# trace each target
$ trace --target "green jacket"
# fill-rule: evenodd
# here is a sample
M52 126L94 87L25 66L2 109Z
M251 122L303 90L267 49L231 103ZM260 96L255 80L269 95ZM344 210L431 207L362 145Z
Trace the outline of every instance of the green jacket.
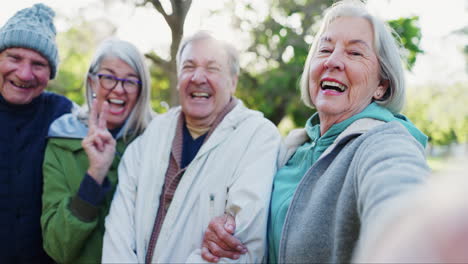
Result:
M107 176L111 184L111 190L107 192L105 198L100 207L96 207L80 198L77 194L88 167L89 163L85 152L81 145L83 135L73 137L50 137L46 149L43 167L44 179L41 222L44 250L56 261L60 263L101 263L103 237L105 230L104 224L118 180L117 175L117 170L120 158L129 142L124 142L123 138L117 137L116 154ZM86 129L81 134L85 133Z

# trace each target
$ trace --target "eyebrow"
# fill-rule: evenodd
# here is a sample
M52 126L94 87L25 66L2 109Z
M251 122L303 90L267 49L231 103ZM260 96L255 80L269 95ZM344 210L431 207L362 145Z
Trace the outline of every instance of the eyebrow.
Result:
M364 40L358 39L353 39L349 41L348 40L348 44L362 44L368 48L371 49L371 48ZM320 42L332 42L332 38L327 36L323 36L325 37L321 37Z
M206 65L213 65L213 64L217 65L221 65L218 61L214 60L208 60L206 63ZM182 64L182 65L189 64L196 64L194 60L190 59L185 60Z
M6 49L5 52L6 56L13 56L18 57L22 60L27 58L19 52L13 51ZM49 66L48 60L44 58L30 58L31 62L37 64L46 65L44 66Z
M207 65L211 65L215 64L216 65L220 65L220 63L218 61L214 60L209 60L207 63Z
M194 64L194 61L191 59L186 59L188 60L184 60L183 63L184 64L189 64L187 63Z
M350 40L349 43L352 44L362 44L368 48L371 49L371 48L365 41L358 39L354 40Z
M114 75L116 75L116 72L113 70L109 68L105 68L105 67L100 70L105 70L113 74ZM128 73L127 72L126 77L133 77L138 78L138 75L133 73Z

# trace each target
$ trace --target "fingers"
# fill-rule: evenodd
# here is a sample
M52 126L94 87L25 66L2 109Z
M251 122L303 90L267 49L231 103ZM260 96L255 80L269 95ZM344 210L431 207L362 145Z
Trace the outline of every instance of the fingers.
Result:
M242 254L246 253L247 249L242 243L242 242L233 235L235 230L235 220L233 216L229 214L225 214L223 217L224 222L222 226L218 224L213 226L213 230L216 234L216 238L217 238L223 243L219 243L219 246L227 245L228 248L222 247L233 251L237 251Z
M109 106L109 104L106 100L101 106L101 110L98 119L98 128L101 129L105 130L107 127L107 117Z
M217 263L219 261L219 257L217 257L211 254L211 252L206 247L202 247L201 254L202 258L207 261L213 263Z
M235 250L235 248L231 248L223 241L222 241L214 230L207 230L205 233L203 242L206 244L208 244L208 242L212 242L213 243L219 247L225 250ZM211 249L209 246L207 247L210 249Z
M204 239L202 245L207 250L205 253L207 261L216 262L214 257L224 257L234 259L238 259L242 253L243 254L247 252L247 248L235 237L233 235L235 228L235 220L233 216L227 215L217 217L213 218L205 232Z
M236 225L234 217L230 214L226 213L225 216L225 221L226 221L224 225L225 230L231 234L234 234L235 229Z
M97 129L103 129L101 130L107 129L107 118L109 107L109 103L106 101L99 100L93 99L92 106L90 110L89 117L88 128L89 126L89 133L91 133Z
M88 134L92 133L95 129L97 123L98 107L98 101L95 99L93 99L92 104L92 106L89 112L88 128L89 126Z
M83 139L82 144L82 146L86 149L84 150L91 148L91 147L95 148L98 152L102 152L106 150L107 149L115 149L116 142L115 140L107 129L101 130L103 129L95 129L94 131L90 133Z
M207 242L202 248L202 257L208 261L212 260L214 260L210 262L215 262L219 261L220 258L227 258L231 259L236 260L240 258L240 253L233 251L225 250L221 248L216 244L211 242ZM205 254L206 258L204 256Z

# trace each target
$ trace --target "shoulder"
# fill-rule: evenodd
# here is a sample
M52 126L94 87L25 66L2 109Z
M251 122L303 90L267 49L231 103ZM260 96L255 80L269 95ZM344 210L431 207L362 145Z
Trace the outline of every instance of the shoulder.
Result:
M423 147L419 143L408 131L403 125L396 121L391 121L393 122L384 123L373 128L362 134L362 140L367 142L367 144L377 144L381 146L386 145L391 146L390 140L395 140L408 143L417 145L423 151Z
M166 113L155 115L143 133L135 138L127 148L134 149L147 148L151 144L155 142L162 142L166 143L172 140L171 134L175 132L175 128L177 124L178 119L181 112L181 107L180 106L169 109ZM125 151L128 152L128 150Z
M170 124L176 122L181 112L181 108L182 107L178 106L170 109L167 112L160 114L155 115L146 129L144 134L151 130L158 129L156 130L164 129Z
M82 140L81 139L67 138L49 138L47 144L46 158L48 154L49 156L49 152L62 153L68 152L72 152L76 154L75 152L79 150L83 149L81 144ZM62 158L64 158L64 156L58 155Z
M236 127L244 126L245 127L256 128L261 127L265 130L268 130L279 134L279 133L276 127L269 119L265 118L262 112L256 110L248 109L239 98L237 105L233 108L231 112L227 114L223 122L227 123Z
M67 109L68 107L68 112L70 111L73 105L72 101L65 97L66 96L61 95L51 92L46 91L44 92L43 93L43 97L46 102L52 107L58 109L62 108Z
M50 117L52 121L64 114L69 113L71 112L74 107L74 103L65 97L54 93L45 91L41 95L43 100L42 100L49 117Z
M73 138L82 139L87 136L88 128L82 121L78 119L77 115L74 113L67 113L56 119L51 125L49 129L48 136L50 138Z
M405 127L398 122L394 121L380 125L361 135L351 144L355 146L349 149L356 154L355 161L359 161L362 165L369 166L380 164L378 166L399 166L408 163L417 164L426 167L425 154L423 146L409 133ZM398 164L394 164L398 160Z

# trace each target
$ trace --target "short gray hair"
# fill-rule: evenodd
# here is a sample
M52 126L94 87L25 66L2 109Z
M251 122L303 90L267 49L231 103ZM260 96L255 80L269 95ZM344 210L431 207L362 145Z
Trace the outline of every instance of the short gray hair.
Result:
M154 113L151 107L150 101L151 81L148 67L143 56L135 46L129 42L114 38L110 38L102 42L97 49L92 60L88 71L85 78L86 96L88 108L91 108L93 97L93 91L88 78L89 74L94 75L99 71L103 59L111 57L120 59L126 63L135 70L142 84L136 103L125 123L123 132L124 138L137 136L143 132L153 117Z
M206 31L198 31L193 35L183 40L180 45L176 57L177 71L179 74L181 63L181 57L184 50L190 43L199 41L204 40L211 40L219 43L224 50L228 56L228 65L230 68L230 72L232 76L238 76L240 72L239 59L239 54L236 48L230 44L224 41L216 39L210 32Z
M393 36L398 37L395 31L384 22L376 17L370 14L362 2L354 0L344 0L334 4L327 10L318 32L315 37L309 52L300 81L301 98L306 105L313 108L314 107L310 98L309 85L309 71L313 57L317 51L320 38L330 24L339 17L358 17L366 19L371 25L373 29L374 41L374 45L380 69L380 76L381 80L388 80L389 86L383 98L374 102L388 109L393 113L399 113L404 106L406 94L405 81L399 42Z

